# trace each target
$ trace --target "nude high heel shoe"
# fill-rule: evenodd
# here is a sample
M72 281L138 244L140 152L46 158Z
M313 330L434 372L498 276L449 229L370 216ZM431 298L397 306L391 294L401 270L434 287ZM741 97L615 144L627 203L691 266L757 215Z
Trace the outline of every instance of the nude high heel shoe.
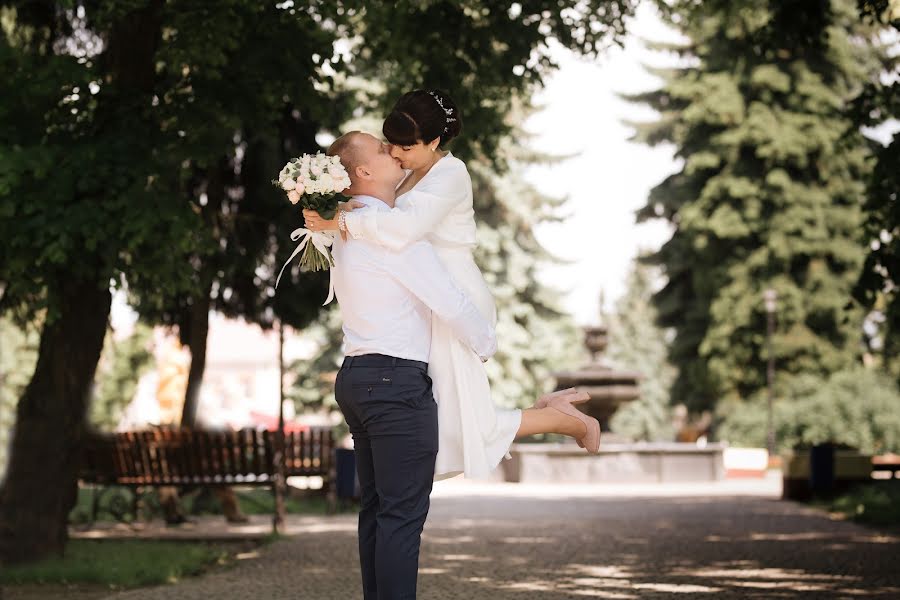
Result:
M565 389L542 395L534 405L534 409L540 409L548 407L550 402L554 398L561 397L566 399L571 404L581 404L586 402L591 398L586 393L576 392L576 387L571 387ZM580 439L576 440L579 447L584 447L583 442Z
M539 409L546 408L552 399L558 397L564 397L572 404L580 404L588 401L590 397L586 394L577 392L575 387L560 390L540 396L536 403L534 404L534 408Z
M580 439L576 438L580 446L584 447L590 454L598 454L599 450L601 433L599 421L592 417L586 415L577 409L563 395L549 399L549 407L581 420L585 425L587 430L585 436Z

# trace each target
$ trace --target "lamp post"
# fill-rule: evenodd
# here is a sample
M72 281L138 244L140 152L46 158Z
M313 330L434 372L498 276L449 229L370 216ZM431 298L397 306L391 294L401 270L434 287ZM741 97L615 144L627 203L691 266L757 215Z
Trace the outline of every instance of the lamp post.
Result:
M275 514L273 518L273 533L280 533L284 532L286 482L284 416L283 412L284 398L284 331L283 324L279 319L278 326L279 399L278 416L278 428L275 434L275 439L273 461L275 470L274 475L274 488Z
M767 434L767 449L770 457L774 456L775 448L775 439L773 409L774 389L773 391L774 373L774 357L772 343L774 328L777 297L776 291L771 288L767 288L763 293L767 318Z

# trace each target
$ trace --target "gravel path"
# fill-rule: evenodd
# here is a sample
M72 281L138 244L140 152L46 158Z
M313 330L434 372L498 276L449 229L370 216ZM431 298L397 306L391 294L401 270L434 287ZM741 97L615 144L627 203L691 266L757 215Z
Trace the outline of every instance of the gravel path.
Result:
M423 540L419 580L419 600L472 600L604 598L816 598L900 598L900 535L889 535L832 519L818 511L765 496L689 495L619 496L587 493L526 496L499 486L493 495L489 486L476 493L435 494ZM293 527L299 534L265 548L259 557L241 561L235 568L178 584L116 594L109 600L242 600L273 599L350 600L361 597L355 531L355 514L329 518L307 517Z

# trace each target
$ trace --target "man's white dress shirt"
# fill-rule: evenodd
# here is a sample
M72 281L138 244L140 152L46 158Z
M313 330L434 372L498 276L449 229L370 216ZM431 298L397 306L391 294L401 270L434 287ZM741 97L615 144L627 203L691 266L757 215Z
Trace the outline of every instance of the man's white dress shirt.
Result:
M462 341L484 360L496 353L496 338L494 330L463 291L457 286L430 244L425 241L417 241L400 250L391 250L362 239L343 241L338 235L333 246L334 265L331 276L343 319L344 355L355 356L374 353L428 362L431 343L431 311L452 327ZM391 211L390 207L379 199L369 196L357 196L353 198L367 206L352 212Z

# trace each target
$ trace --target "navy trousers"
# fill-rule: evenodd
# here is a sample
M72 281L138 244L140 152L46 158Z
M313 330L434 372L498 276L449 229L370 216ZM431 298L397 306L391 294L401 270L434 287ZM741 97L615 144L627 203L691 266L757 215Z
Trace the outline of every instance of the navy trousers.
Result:
M432 394L432 383L427 373L427 363L374 354L346 358L336 378L336 398L354 440L357 470L361 489L361 504L358 529L360 561L364 600L415 600L419 552L422 532L429 508L438 444L437 405Z

